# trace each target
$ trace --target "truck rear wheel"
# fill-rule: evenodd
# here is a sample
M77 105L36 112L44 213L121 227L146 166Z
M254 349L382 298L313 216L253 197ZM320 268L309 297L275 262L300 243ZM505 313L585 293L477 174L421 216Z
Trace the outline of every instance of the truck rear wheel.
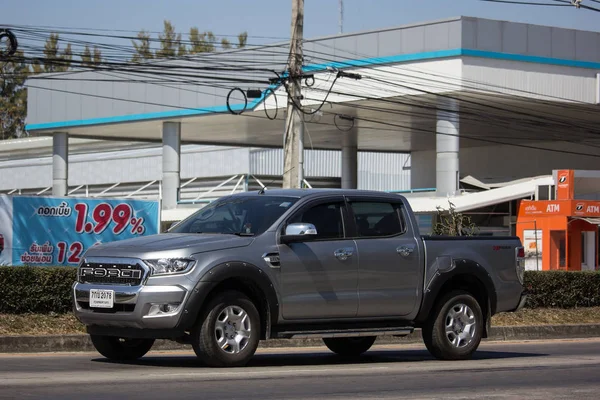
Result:
M90 335L92 343L98 352L105 357L111 360L120 361L130 361L138 359L142 357L150 350L154 343L154 339L123 338L108 336L94 335Z
M333 352L344 357L356 357L369 350L376 340L376 336L370 336L368 337L354 337L332 338L323 338L325 345Z
M259 313L252 301L242 293L237 291L227 291L219 294L209 303L203 318L199 320L192 333L192 346L197 356L208 366L219 367L236 367L246 365L253 356L258 346L261 330Z
M423 340L430 353L435 357L442 360L460 360L469 359L477 349L481 341L484 323L482 310L479 304L472 295L465 291L452 291L443 297L437 304L431 317L425 324L422 329Z

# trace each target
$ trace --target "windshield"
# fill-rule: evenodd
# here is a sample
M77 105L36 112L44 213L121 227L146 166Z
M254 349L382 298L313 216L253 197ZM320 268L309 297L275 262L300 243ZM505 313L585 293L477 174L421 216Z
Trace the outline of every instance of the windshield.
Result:
M196 212L168 231L172 233L212 233L246 235L258 235L265 231L299 199L287 197L262 196L237 197L229 197L217 200Z

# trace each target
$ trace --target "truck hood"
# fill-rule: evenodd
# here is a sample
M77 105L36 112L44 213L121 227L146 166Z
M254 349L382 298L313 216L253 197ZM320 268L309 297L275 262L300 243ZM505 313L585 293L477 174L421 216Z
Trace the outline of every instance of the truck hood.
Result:
M140 257L152 255L158 255L162 257L179 256L188 256L192 254L233 248L244 247L250 245L254 239L253 237L239 237L234 235L222 234L191 234L164 233L153 235L99 244L92 247L86 252L86 256L107 257ZM168 253L177 253L177 255L173 254Z

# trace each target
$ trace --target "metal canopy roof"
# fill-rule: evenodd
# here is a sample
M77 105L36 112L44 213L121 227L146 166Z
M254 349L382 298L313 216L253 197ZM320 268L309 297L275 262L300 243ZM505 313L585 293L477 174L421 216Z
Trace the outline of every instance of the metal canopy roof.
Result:
M438 206L445 210L449 209L449 201L453 203L457 212L463 212L503 203L514 200L521 199L534 195L538 186L551 185L555 182L552 176L544 176L526 180L519 180L519 183L510 184L497 188L474 193L466 193L461 195L446 197L420 197L414 196L406 197L415 213L432 213L437 211Z
M562 118L583 121L592 125L600 122L600 117L593 105L573 102L565 109L565 99L532 103L530 98L545 98L537 93L516 92L510 88L516 84L507 77L505 87L496 87L494 93L465 79L465 65L471 64L469 71L485 76L486 68L474 59L527 63L532 66L530 73L546 76L549 66L577 68L583 71L577 88L588 89L590 71L600 69L600 54L584 50L600 48L600 33L582 32L583 41L575 38L571 30L465 17L375 31L349 34L305 41L305 70L315 74L315 86L306 89L304 105L316 107L321 104L333 79L330 68L351 68L369 78L358 81L341 78L322 109L322 115L307 116L305 148L338 149L346 129L335 115L343 114L359 118L355 123L359 149L369 151L404 152L435 148L435 98L441 93L461 98L461 106L469 109L469 114L460 118L461 147L489 145L499 138L517 143L539 143L541 139L556 139L565 133L543 130L543 119L560 113ZM283 142L285 98L281 89L271 86L277 95L272 94L263 82L270 76L266 71L239 71L239 78L248 80L241 89L253 87L264 91L260 99L248 99L248 107L242 115L228 114L225 98L234 84L219 80L232 75L231 71L199 71L185 83L149 83L148 79L156 76L155 66L164 66L165 75L175 67L199 68L219 65L234 66L259 61L268 68L281 71L287 59L288 45L283 43L212 54L198 55L186 60L159 61L138 68L136 73L91 71L74 72L55 80L53 74L41 76L29 81L27 130L32 135L50 135L56 131L68 132L72 137L132 141L161 141L163 121L180 121L182 125L182 141L188 143L281 148ZM510 126L495 125L489 122L515 119L515 110L524 110L533 117ZM264 107L274 114L274 98L278 99L278 117L272 122L264 113ZM518 40L506 40L505 36L517 31L523 33ZM238 98L230 104L238 112L242 107L243 99ZM577 139L578 129L566 125L565 130ZM558 39L548 47L549 36ZM539 34L552 29L552 35ZM523 36L527 43L522 50ZM600 138L585 142L599 142Z

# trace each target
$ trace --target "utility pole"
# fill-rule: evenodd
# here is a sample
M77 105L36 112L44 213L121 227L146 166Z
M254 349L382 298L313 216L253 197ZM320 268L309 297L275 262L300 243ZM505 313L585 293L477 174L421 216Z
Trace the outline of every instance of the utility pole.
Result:
M343 32L343 15L344 13L343 0L339 0L339 34L342 34Z
M303 120L301 112L296 105L300 106L301 102L301 85L303 58L302 48L303 34L304 6L304 0L292 0L291 42L290 45L288 99L286 121L286 127L284 137L284 165L283 188L299 188L302 186L304 177L303 170L303 154L304 150L303 141L304 129Z

